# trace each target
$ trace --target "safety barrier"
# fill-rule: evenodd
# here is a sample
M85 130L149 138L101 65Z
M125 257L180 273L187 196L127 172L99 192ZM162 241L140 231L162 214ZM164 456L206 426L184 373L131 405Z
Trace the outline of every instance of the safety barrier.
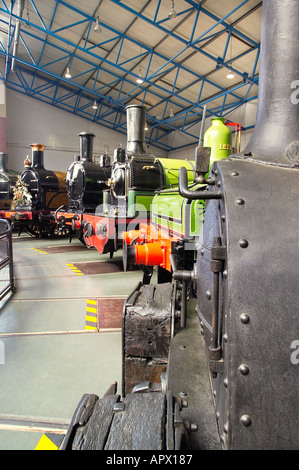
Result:
M15 288L14 284L13 269L13 261L12 238L12 230L10 225L8 221L4 219L0 219L0 303L8 294L13 292Z

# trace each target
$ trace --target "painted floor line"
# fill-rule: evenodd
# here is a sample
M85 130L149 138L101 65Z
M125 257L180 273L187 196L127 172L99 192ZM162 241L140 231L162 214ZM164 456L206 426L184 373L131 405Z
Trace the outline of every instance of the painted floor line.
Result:
M68 427L70 421L65 419L51 418L47 418L31 417L15 415L7 415L3 414L5 415L0 415L0 430L19 431L48 432L52 432L56 434L65 434Z
M27 302L38 301L42 302L61 301L74 301L72 300L81 301L85 301L89 299L88 295L87 297L82 297L62 298L55 298L57 297L49 298L42 298L22 299L16 299L12 298L9 302ZM108 298L115 299L122 299L126 296L122 296L120 295L118 296L105 296L105 298L110 299Z
M58 335L79 334L84 334L97 333L97 331L76 330L64 330L66 331L61 331L41 332L30 332L10 333L0 333L0 338L18 337L29 336L37 336Z

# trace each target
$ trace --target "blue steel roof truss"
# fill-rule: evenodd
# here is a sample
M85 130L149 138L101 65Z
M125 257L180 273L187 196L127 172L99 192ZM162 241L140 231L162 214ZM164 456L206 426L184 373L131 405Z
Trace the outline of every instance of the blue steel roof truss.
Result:
M7 47L0 41L0 53L6 60L5 72L0 74L7 87L120 132L126 133L125 107L132 102L144 104L147 108L147 119L149 130L146 134L146 142L167 151L174 150L167 140L168 133L179 131L188 138L186 145L192 145L199 140L192 127L201 121L203 106L207 104L207 115L223 116L247 102L257 97L258 76L257 71L260 49L260 44L238 29L238 19L229 24L230 17L251 0L239 0L239 5L220 18L203 6L206 1L179 0L183 8L176 14L181 21L172 28L170 19L159 16L162 0L157 0L155 13L152 18L144 12L152 0L143 0L143 8L133 9L126 0L100 0L95 11L87 13L65 0L47 0L53 4L51 19L45 17L33 0L26 0L32 13L30 18L16 13L17 1L0 0L0 28L7 31ZM103 1L108 1L134 16L134 21L142 21L157 29L162 37L156 45L151 46L134 38L130 30L130 25L122 32L101 20L99 25L108 32L110 36L91 43L91 34L96 21L95 14ZM213 73L222 68L232 70L240 80L232 86L227 87L213 79ZM193 56L206 58L214 65L208 73L202 74L185 63ZM167 56L159 51L159 44L171 37L183 47L173 55ZM54 26L58 11L62 8L72 13L73 21L58 28ZM243 71L231 65L250 53L255 55L250 70ZM216 57L204 47L221 36L225 38L222 51ZM21 20L20 39L22 54L12 54L17 20ZM228 57L232 38L237 39L245 45L244 51L233 57ZM196 28L202 15L215 23L196 38ZM177 32L178 27L191 17L193 22L188 39ZM70 80L64 77L65 69L74 65L77 71ZM73 38L73 30L82 25L85 29L76 42ZM141 65L145 71L142 84L135 84ZM191 99L183 92L188 91L198 86L196 99ZM214 91L207 96L202 95L206 85ZM182 86L179 82L182 74L190 79ZM174 115L169 116L169 110L172 106L175 110ZM96 110L91 107L95 100L98 106ZM15 65L14 71L10 70L14 59ZM155 60L161 65L152 67ZM252 11L262 6L260 2Z

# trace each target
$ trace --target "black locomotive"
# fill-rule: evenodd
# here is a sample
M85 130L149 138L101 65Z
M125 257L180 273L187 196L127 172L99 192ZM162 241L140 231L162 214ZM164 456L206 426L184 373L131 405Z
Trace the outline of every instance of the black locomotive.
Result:
M24 227L30 233L36 236L54 236L56 232L56 222L53 217L52 212L62 205L67 203L66 182L66 172L46 170L44 166L44 150L45 146L41 144L31 144L32 159L26 158L24 164L25 168L21 175L16 180L13 190L13 197L10 209L0 212L1 217L10 220L13 224L18 223L20 232Z
M17 180L18 174L17 172L12 171L8 169L8 154L1 152L0 155L0 209L10 209L13 196L13 188Z
M80 143L80 155L77 161L73 162L67 170L66 181L68 200L68 206L67 211L72 213L81 212L94 213L98 205L102 204L103 196L103 191L108 188L107 183L111 173L110 157L105 154L101 156L100 164L93 162L93 144L94 134L85 132L79 133Z
M114 383L101 400L95 395L85 395L79 404L60 449L150 450L197 449L299 449L298 351L298 277L299 257L298 244L299 222L299 107L292 93L299 70L299 32L297 21L299 14L299 0L264 0L261 62L258 111L255 130L245 151L214 164L203 191L188 187L185 169L180 170L180 194L189 199L203 199L206 203L204 224L196 245L197 258L192 271L178 270L173 262L173 283L139 285L126 301L123 325L124 385L121 399ZM196 285L197 297L195 310L189 312L185 328L181 329L176 320L173 302L175 280L192 280ZM206 168L197 149L196 180L203 180ZM155 368L164 364L160 382L152 379ZM134 358L134 368L128 367Z
M96 163L93 158L93 142L95 135L87 132L83 132L79 134L80 144L80 153L69 167L66 174L66 186L68 198L68 204L59 208L56 212L55 217L60 230L68 229L70 234L75 233L78 239L84 243L83 228L83 222L84 214L94 215L96 211L103 201L103 191L108 189L108 183L111 173L110 155L105 154L101 156L100 163Z

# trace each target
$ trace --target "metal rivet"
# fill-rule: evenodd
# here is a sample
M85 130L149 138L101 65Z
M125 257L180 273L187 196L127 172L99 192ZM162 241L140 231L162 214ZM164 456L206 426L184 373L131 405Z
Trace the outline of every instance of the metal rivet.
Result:
M218 181L217 184L218 187L221 187L221 181Z
M223 272L223 276L226 280L228 273L228 272L229 271L225 270Z
M242 315L241 313L240 319L243 324L248 324L250 322L250 318L248 314L243 313Z
M245 239L240 239L239 242L239 246L242 248L247 248L249 244L249 242Z
M236 201L237 204L240 205L244 205L245 203L244 199L240 198L239 197Z
M186 346L184 345L180 345L180 349L182 350L186 349Z
M216 390L213 390L213 396L216 397Z
M202 249L201 252L200 252L203 257L204 255L204 249Z
M211 293L208 289L206 292L206 296L209 301L211 298Z
M198 430L198 425L195 423L190 423L190 432L197 432Z
M220 416L220 414L218 410L216 413L216 419L219 420Z
M113 412L121 412L125 410L125 403L123 402L118 402L114 404L113 408Z
M225 222L226 218L225 214L224 216L223 214L221 217L222 222Z
M227 388L228 386L228 378L225 378L223 382L225 387Z
M228 431L228 423L225 423L223 427L224 434L225 432L227 435Z
M231 175L234 176L239 176L239 172L235 171L234 172L233 171Z
M228 337L227 334L224 334L223 336L223 340L226 344L227 342Z
M248 375L249 373L249 367L245 364L241 364L239 368L240 373L243 375Z
M240 420L241 424L246 427L249 427L252 423L251 417L248 415L243 415Z

